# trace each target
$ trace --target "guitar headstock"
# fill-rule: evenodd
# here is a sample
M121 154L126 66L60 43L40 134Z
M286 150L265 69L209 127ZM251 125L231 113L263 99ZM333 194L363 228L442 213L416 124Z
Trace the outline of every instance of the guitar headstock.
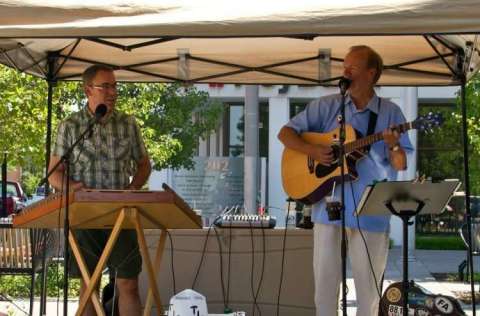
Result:
M443 124L444 120L444 119L441 113L435 113L429 112L428 114L420 116L414 121L412 123L413 127L419 131L428 133L433 132L433 130Z

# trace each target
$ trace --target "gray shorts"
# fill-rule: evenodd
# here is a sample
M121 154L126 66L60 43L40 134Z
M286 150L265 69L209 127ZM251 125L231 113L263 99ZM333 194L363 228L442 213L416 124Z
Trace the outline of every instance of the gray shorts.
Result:
M107 263L111 275L126 279L133 279L137 277L141 271L142 267L142 259L140 253L135 230L127 229L120 232L116 243L113 248ZM110 235L111 230L97 229L76 229L74 233L80 248L82 255L90 273L92 275ZM70 253L69 276L76 278L81 277L81 273L70 248Z

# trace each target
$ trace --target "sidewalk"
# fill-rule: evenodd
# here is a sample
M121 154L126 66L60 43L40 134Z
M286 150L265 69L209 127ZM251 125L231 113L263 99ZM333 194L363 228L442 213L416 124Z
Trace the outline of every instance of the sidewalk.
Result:
M470 284L462 282L437 282L430 273L457 273L459 264L466 258L466 251L461 251L416 250L414 257L409 263L409 280L413 279L419 285L436 294L442 294L451 296L455 296L452 291L470 291ZM392 283L402 281L402 257L400 248L392 248L390 252L388 260L383 289ZM355 290L351 273L349 268L347 284L350 290L347 297L348 303L348 315L355 315ZM62 302L57 303L57 299L50 299L47 304L47 315L62 315ZM13 311L15 315L26 315L19 310L7 302L0 302L0 312L6 313L9 310ZM69 302L69 315L73 315L79 301L73 300ZM14 302L24 310L28 310L28 302L25 300L19 300ZM474 271L480 271L480 257L474 257ZM462 304L463 309L467 312L467 315L473 315L471 305ZM39 304L36 300L34 315L38 315ZM477 314L480 314L480 303L477 306ZM476 283L475 288L478 291L480 284Z

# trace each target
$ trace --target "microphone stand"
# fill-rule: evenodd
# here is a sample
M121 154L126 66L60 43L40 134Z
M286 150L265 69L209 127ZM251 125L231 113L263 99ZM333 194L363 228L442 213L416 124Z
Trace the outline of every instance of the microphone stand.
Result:
M341 223L341 232L342 236L341 243L342 286L342 315L347 316L347 290L346 279L347 267L346 258L347 252L346 245L347 247L346 234L345 211L345 167L344 169L345 153L344 145L346 138L345 123L345 98L347 86L340 82L341 98L341 115L338 119L340 126L339 141L338 160L340 164L341 184L341 205L340 209Z
M91 121L87 128L82 133L74 143L70 146L66 152L47 174L45 178L40 181L39 186L42 186L49 181L47 180L62 163L65 167L64 176L66 176L65 190L66 194L65 193L64 222L64 281L63 285L64 297L64 310L63 315L67 316L68 312L68 277L69 269L68 265L69 261L69 245L68 241L70 229L69 218L69 202L70 180L70 162L71 154L76 146L87 138L86 136L92 131L94 127L106 113L106 108L103 104L103 109L100 104L96 109L95 114L95 119Z

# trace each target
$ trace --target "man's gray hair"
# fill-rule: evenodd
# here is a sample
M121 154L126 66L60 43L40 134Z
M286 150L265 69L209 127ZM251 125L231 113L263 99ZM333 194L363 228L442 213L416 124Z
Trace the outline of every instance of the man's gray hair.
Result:
M376 84L379 79L382 73L383 69L383 60L381 56L374 50L370 47L366 45L358 45L356 46L352 46L349 50L350 52L354 52L363 51L367 53L367 67L370 69L375 68L376 72L373 83Z
M96 64L89 67L83 72L82 77L83 85L85 86L91 84L92 80L96 76L98 72L103 71L109 72L113 72L115 70L111 67L106 65L100 64Z

